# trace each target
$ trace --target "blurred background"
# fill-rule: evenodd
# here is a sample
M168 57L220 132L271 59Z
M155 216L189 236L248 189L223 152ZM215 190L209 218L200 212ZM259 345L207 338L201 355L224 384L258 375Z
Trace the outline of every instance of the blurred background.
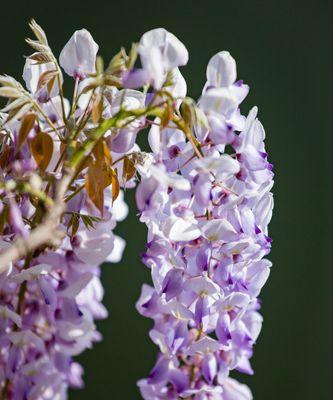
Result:
M144 31L161 26L172 32L184 42L190 53L189 65L181 70L187 80L190 96L198 99L205 81L205 68L210 57L220 50L229 50L238 63L238 77L250 85L251 91L242 108L244 114L254 105L259 105L259 116L267 131L267 147L276 172L275 198L276 204L270 233L274 240L271 258L274 264L270 278L261 295L265 322L253 356L254 377L239 377L251 386L256 400L329 400L333 398L331 386L333 325L332 318L332 239L329 209L332 195L332 147L333 143L332 80L333 63L332 34L333 2L296 0L180 1L118 1L112 0L91 2L58 0L53 2L36 0L22 2L2 0L0 34L1 38L0 71L21 78L25 55L31 54L23 39L30 34L27 24L32 16L44 27L54 51L57 55L76 29L87 28L100 46L100 52L108 62L121 46L129 47L132 41L138 41ZM127 246L122 263L115 265L104 265L103 280L106 291L104 303L110 312L109 319L97 324L105 339L79 358L85 369L85 390L70 393L70 400L89 399L140 400L135 381L147 375L154 362L157 350L147 337L151 322L138 315L134 307L143 282L150 282L150 274L140 262L139 254L145 249L146 229L137 219L133 193L129 190L126 195L131 211L126 221L120 224L117 233L127 239Z

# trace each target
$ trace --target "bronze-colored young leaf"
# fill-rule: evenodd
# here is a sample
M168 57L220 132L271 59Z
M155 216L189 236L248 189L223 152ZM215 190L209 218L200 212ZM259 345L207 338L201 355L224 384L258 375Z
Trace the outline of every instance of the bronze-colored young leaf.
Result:
M54 77L50 79L50 80L47 84L47 90L49 98L51 96L51 92L53 88L56 81L56 77L57 78L55 75Z
M192 104L186 101L183 101L180 108L180 111L185 124L189 127L191 128L193 123L193 109Z
M105 72L105 74L110 75L119 75L121 72L126 70L126 57L124 57L124 53L123 51L119 51L111 60Z
M112 201L115 201L117 198L119 194L120 189L119 184L117 173L117 169L113 170L112 171Z
M38 52L37 52L28 57L28 58L37 62L33 65L37 65L46 63L50 61L49 57L42 53Z
M96 71L97 75L99 75L103 74L104 70L104 61L103 59L99 54L96 59Z
M12 149L8 146L4 146L1 150L0 155L0 166L3 170L6 167L7 163L11 150Z
M112 178L113 174L112 172L113 170L109 166L104 163L104 164L101 165L101 173L103 188L104 189L111 185L112 183Z
M103 215L104 201L104 189L108 187L113 181L113 170L104 162L100 162L97 160L91 160L89 164L88 169L86 176L85 183L85 188L88 196Z
M83 88L81 93L84 94L85 94L96 88L98 86L97 81L93 81L92 83L88 85Z
M23 118L19 132L18 139L18 144L19 148L22 146L26 139L29 133L33 127L36 119L36 114L32 113L29 113Z
M93 153L98 163L102 164L104 163L108 166L110 166L112 162L112 159L111 154L104 140L99 140L96 145L93 151Z
M8 205L4 204L2 212L0 214L0 232L2 233L6 223L7 223L9 211L9 209Z
M110 166L112 163L112 158L109 148L108 149L107 145L105 141L103 141L103 145L104 159L107 165Z
M73 216L72 225L71 234L72 238L77 232L79 227L80 220L78 216L74 214Z
M124 155L123 168L123 172L122 177L124 186L125 186L127 181L131 179L134 175L136 171L135 164L129 157L125 156Z
M39 42L45 45L48 45L48 43L46 35L44 31L38 23L33 19L32 18L29 24L30 29L32 30Z
M92 157L90 156L88 157L83 159L79 165L78 165L77 169L77 173L79 173L86 169L89 165L89 164L92 160Z
M138 44L136 43L132 43L132 44L128 57L126 64L127 69L131 70L134 66L137 58L137 50Z
M121 86L121 79L115 76L111 75L105 75L103 78L103 84L106 86L114 86L118 88L122 87Z
M61 142L60 145L60 153L61 155L66 151L67 147L67 143Z
M100 169L95 161L90 161L85 179L85 186L86 192L88 196L97 208L100 210L101 214L103 213L104 203L104 197L103 188L101 184L100 173Z
M46 133L38 132L34 138L31 142L30 147L31 152L39 168L43 171L45 171L52 157L53 151L53 141L51 137Z
M18 108L11 109L6 119L6 123L8 123L11 121L19 120L21 118L27 113L29 112L32 107L31 103L27 102L29 103L26 103L22 106L16 107Z
M92 120L94 124L98 123L102 115L103 109L103 99L101 95L99 95L101 94L97 95L93 103L92 110Z
M170 106L168 105L165 109L162 116L160 125L161 125L162 128L165 128L169 123L172 117L173 112Z
M39 79L37 86L37 90L39 90L44 87L46 86L53 80L54 83L54 78L58 75L58 71L56 70L50 70L48 71L44 71L46 72L42 73Z

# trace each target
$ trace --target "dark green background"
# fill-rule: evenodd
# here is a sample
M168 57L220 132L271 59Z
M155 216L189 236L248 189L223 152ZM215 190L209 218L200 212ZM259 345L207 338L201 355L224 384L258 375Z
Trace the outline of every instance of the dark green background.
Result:
M275 165L276 178L275 195L276 206L271 228L274 244L271 256L274 265L270 279L262 293L265 322L253 359L256 375L243 380L251 385L256 400L306 399L310 400L333 399L332 383L332 305L331 222L329 204L332 193L330 160L332 160L333 129L332 122L332 27L333 7L331 1L295 1L291 0L199 1L96 1L84 3L80 1L25 1L21 4L15 1L1 1L1 32L0 71L19 77L23 66L23 54L30 54L23 40L28 34L27 21L34 16L45 29L55 53L59 52L74 30L84 27L91 31L107 61L122 45L129 46L131 42L139 40L142 33L154 27L163 26L178 36L188 47L190 54L189 65L182 70L188 82L190 96L198 97L205 80L205 68L208 60L217 51L227 49L237 59L239 76L251 85L251 92L242 110L247 112L250 106L258 105L261 119L267 131L267 145L271 160ZM132 209L128 219L119 226L118 233L127 237L128 245L122 262L118 265L105 265L103 275L106 294L104 302L111 314L108 320L98 324L105 340L79 358L85 367L86 390L71 393L70 399L132 399L140 399L135 383L138 378L146 376L154 361L156 349L148 338L150 322L137 314L134 304L139 295L142 282L150 280L148 272L140 263L139 254L145 246L145 228L137 221L132 192L128 192L128 199Z

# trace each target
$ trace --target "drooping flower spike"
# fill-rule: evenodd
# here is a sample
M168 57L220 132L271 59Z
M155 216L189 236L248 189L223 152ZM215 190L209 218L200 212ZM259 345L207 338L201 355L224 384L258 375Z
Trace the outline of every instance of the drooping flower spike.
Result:
M107 318L108 312L102 304L104 290L100 281L100 264L105 261L120 262L125 241L112 233L116 223L126 217L128 210L121 190L117 199L112 199L112 193L105 186L102 210L98 210L94 196L89 198L88 191L77 190L84 184L85 169L73 181L66 193L66 210L60 224L63 233L61 243L43 246L12 263L0 276L0 399L66 399L68 387L79 388L83 386L82 367L72 359L101 338L93 320ZM22 116L16 107L24 104L20 98L8 104L2 116L3 122L1 134L2 151L1 156L1 181L2 211L1 251L9 248L19 236L28 237L42 215L44 207L52 203L52 189L49 182L60 180L62 153L68 134L68 119L72 118L73 129L91 130L91 118L87 119L86 126L80 126L84 113L88 116L93 112L77 105L74 115L70 115L71 104L59 94L63 83L62 72L49 54L45 39L41 38L45 42L34 45L39 52L27 58L23 74L27 89L26 98L32 98L28 110ZM98 47L85 29L75 33L61 53L60 62L66 73L85 82L95 71L96 55ZM34 31L41 28L33 23ZM65 114L61 114L63 101ZM112 153L106 148L107 155Z
M203 117L205 123L196 123L193 128L202 155L198 158L185 134L176 127L153 127L151 135L161 142L152 146L155 158L154 164L142 178L137 190L137 202L141 215L140 220L148 226L148 245L142 260L151 269L153 288L144 284L137 308L141 314L154 319L154 326L149 335L160 351L156 364L148 378L138 383L144 399L253 399L250 390L229 377L230 371L234 370L253 375L250 359L261 328L262 318L258 312L260 305L257 297L269 274L271 263L262 258L270 252L271 239L267 235L267 226L271 217L273 205L271 190L273 175L264 147L264 130L256 115L255 107L246 118L241 115L239 107L249 88L240 81L236 82L236 63L228 52L220 52L211 59L207 68L207 81L195 112Z
M149 336L160 349L156 364L146 379L138 382L143 399L247 400L252 398L250 389L228 376L233 369L252 375L250 360L262 323L258 295L268 276L271 264L264 257L269 253L271 242L267 228L273 209L272 193L273 175L264 146L265 134L254 107L246 118L240 113L240 105L248 93L248 86L237 80L236 63L228 52L217 53L207 66L207 80L198 103L186 96L186 83L179 69L188 62L188 53L183 43L162 27L147 32L128 54L122 48L105 69L101 58L97 57L98 46L85 28L75 32L60 54L59 63L50 48L45 33L33 20L30 25L37 39L26 41L35 51L26 61L23 74L26 88L9 76L0 76L0 95L9 99L1 114L0 194L2 199L0 214L0 399L66 399L68 387L83 387L82 368L73 358L102 338L95 328L94 320L107 317L107 311L101 303L103 296L99 265L105 261L119 262L126 242L112 233L117 223L126 217L128 210L123 198L125 189L136 187L136 198L141 220L148 228L147 248L141 260L151 269L153 286L144 285L137 306L139 312L155 322ZM136 142L137 134L149 126L150 153L142 152ZM70 103L64 96L63 71L74 79L73 99ZM138 54L141 65L136 64Z

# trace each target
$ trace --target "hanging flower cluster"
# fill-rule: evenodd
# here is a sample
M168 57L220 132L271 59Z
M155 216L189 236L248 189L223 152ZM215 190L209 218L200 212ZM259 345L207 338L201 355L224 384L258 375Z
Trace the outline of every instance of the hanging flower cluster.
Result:
M94 323L94 319L106 318L107 311L101 302L103 296L99 264L104 261L115 262L120 261L125 241L111 233L118 222L127 216L127 206L123 200L123 192L118 189L116 171L111 168L112 160L123 157L122 149L110 151L113 139L109 136L110 146L102 141L96 143L92 155L82 158L83 165L79 165L64 192L64 206L59 220L60 232L51 227L51 240L6 265L0 276L0 399L66 399L68 386L80 388L83 384L81 377L83 367L71 359L102 338ZM49 48L43 32L34 21L31 26L38 40L28 42L37 51L26 59L23 75L26 89L11 77L2 76L0 94L11 100L2 111L1 144L1 250L8 249L19 238L26 238L29 246L29 235L38 224L43 224L43 219L47 210L52 210L57 182L61 182L62 172L71 158L68 153L76 154L80 142L84 142L103 114L103 118L112 117L111 105L106 103L107 93L115 105L124 95L114 87L105 89L103 109L101 103L100 88L86 90L95 73L97 46L86 29L76 32L62 51L60 58L60 66L75 79L75 90L72 104L62 96L62 73ZM105 188L113 178L113 193ZM133 101L127 94L124 100Z
M136 187L136 198L141 220L148 226L148 242L143 261L151 270L154 287L144 285L137 306L140 313L155 320L150 337L160 348L159 358L148 379L138 382L143 399L247 400L252 398L251 391L228 376L232 369L252 374L249 358L262 324L257 297L269 274L270 262L262 258L271 250L267 229L273 206L271 190L273 175L264 147L264 131L253 108L246 119L240 112L239 106L248 93L248 87L236 79L236 64L228 52L217 53L207 66L207 82L198 103L186 96L186 83L178 68L188 62L188 53L184 45L172 34L161 28L146 32L127 54L124 49L114 56L106 68L101 58L97 56L98 46L86 29L76 31L62 51L58 61L52 52L43 29L33 20L30 25L36 38L26 40L35 52L26 59L23 76L25 87L9 75L0 76L0 95L8 100L0 116L0 399L31 400L66 399L68 387L82 387L82 367L72 359L101 338L93 320L107 317L107 312L101 302L103 297L99 265L104 261L119 262L126 242L112 233L117 223L125 218L128 212L123 189ZM136 142L137 134L149 127L150 153L142 152ZM63 70L74 81L71 102L65 98Z
M249 360L252 355L253 347L261 328L262 318L258 311L260 304L257 297L269 274L271 263L263 258L270 251L271 240L267 235L267 226L271 217L273 205L271 190L273 174L264 147L265 131L256 117L257 109L253 108L246 119L240 114L239 106L248 93L248 86L236 80L236 63L228 52L220 52L209 61L207 69L207 82L197 105L193 106L193 139L188 141L185 133L174 123L159 123L150 129L149 139L154 155L154 163L137 188L136 197L142 220L148 226L148 244L142 260L150 268L154 286L144 285L137 307L140 313L154 320L154 326L149 335L160 350L157 362L148 379L138 382L142 395L146 400L165 399L216 399L231 400L252 398L250 389L229 377L229 372L234 369L249 374L253 373ZM167 35L154 47L156 31L145 34L142 41L149 43L149 47L139 47L144 56L155 51L159 56L158 64L179 67L187 57L186 50L174 37ZM178 70L178 94L184 99L186 87ZM186 100L180 107L180 113L189 112Z

